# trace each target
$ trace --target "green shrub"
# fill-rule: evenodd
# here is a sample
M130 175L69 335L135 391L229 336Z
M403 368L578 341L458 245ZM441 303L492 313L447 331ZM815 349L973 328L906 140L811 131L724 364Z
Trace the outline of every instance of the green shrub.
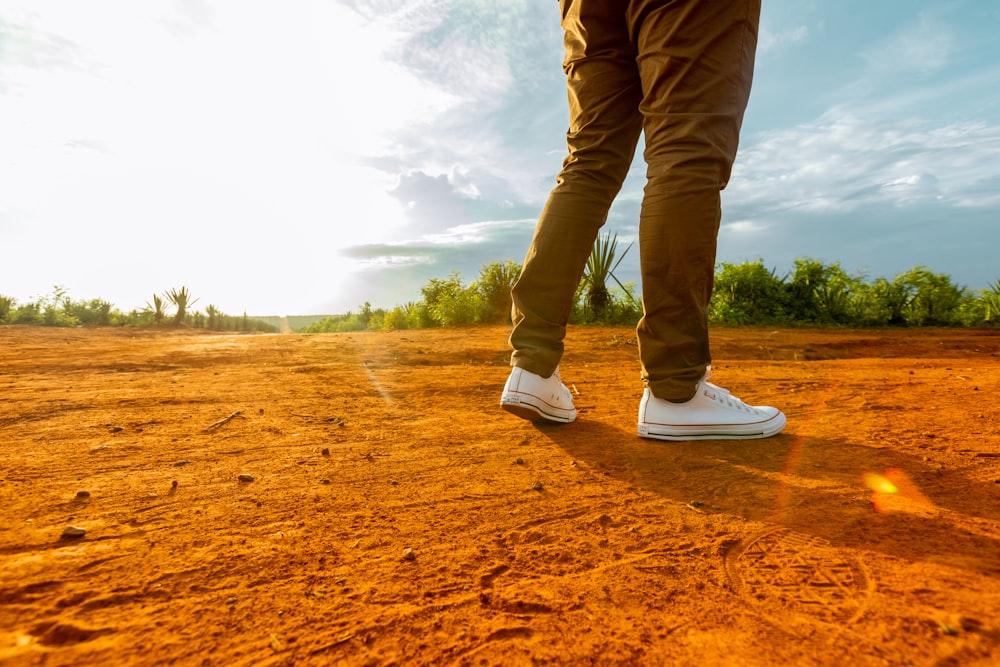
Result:
M10 314L16 305L16 300L11 297L0 295L0 324L6 323Z
M66 300L64 309L67 315L74 317L82 326L109 326L111 323L111 316L113 305L109 302L99 299L93 299L89 301L72 301Z
M619 255L617 245L618 237L608 232L603 235L597 235L591 252L587 259L581 283L583 287L583 296L586 307L595 321L604 321L608 316L607 310L612 309L613 297L608 286L609 280L613 280L630 300L632 296L614 273L635 242L630 243Z
M478 321L493 323L510 323L511 319L512 304L511 289L521 273L521 265L513 260L507 260L503 262L492 262L483 266L478 278L471 287L479 294L481 312L478 317Z
M978 296L978 300L981 305L982 321L987 324L996 324L1000 323L1000 280L998 280L995 285L981 291Z
M432 278L421 290L431 319L436 326L458 326L471 324L479 321L480 314L483 310L483 300L478 290L473 287L467 287L463 285L457 272L452 272L447 279Z
M918 266L897 277L896 282L902 285L909 298L904 310L905 321L908 325L921 326L946 326L956 324L958 319L956 313L957 309L968 296L965 288L953 285L949 276L942 274L936 274L922 266Z
M746 262L740 265L722 263L715 276L715 286L709 309L709 317L711 321L734 325L757 324L771 324L786 321L783 304L785 300L784 281L776 276L775 270L765 268L762 259L752 262Z
M600 310L595 310L587 295L588 285L581 281L581 285L577 292L570 318L569 323L604 326L633 326L637 325L643 314L641 303L634 296L636 288L635 283L630 282L608 290L608 299Z
M863 283L862 278L850 276L843 271L838 263L825 265L816 260L806 258L795 260L791 277L783 285L784 297L782 301L781 308L785 320L796 323L845 324L851 321L858 309L855 299L859 296Z

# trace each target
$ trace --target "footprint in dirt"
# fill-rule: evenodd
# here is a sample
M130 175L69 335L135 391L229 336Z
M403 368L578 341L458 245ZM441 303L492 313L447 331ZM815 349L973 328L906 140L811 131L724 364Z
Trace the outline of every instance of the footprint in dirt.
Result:
M847 625L854 623L866 612L875 588L873 580L861 561L846 554L820 538L782 529L764 532L741 541L728 550L725 560L726 574L734 591L763 616L782 628L796 635L800 629L808 635L816 623Z

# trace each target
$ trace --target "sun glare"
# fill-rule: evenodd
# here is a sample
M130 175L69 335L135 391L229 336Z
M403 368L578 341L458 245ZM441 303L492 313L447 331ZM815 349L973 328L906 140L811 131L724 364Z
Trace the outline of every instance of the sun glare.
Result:
M873 491L880 493L894 494L898 492L898 488L888 479L882 475L876 473L866 472L861 476L866 487Z
M903 512L928 516L932 515L936 509L934 505L920 490L916 484L905 471L899 468L890 468L883 474L868 472L863 473L862 480L865 486L872 491L871 498L871 503L874 510L879 513L886 513Z

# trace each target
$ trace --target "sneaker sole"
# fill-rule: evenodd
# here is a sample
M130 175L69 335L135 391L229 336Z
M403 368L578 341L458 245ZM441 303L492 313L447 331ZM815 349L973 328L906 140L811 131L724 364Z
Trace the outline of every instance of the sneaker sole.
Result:
M665 427L661 425L639 423L637 430L638 435L644 438L670 441L748 439L759 439L768 438L776 435L782 431L786 424L786 418L782 412L774 418L761 424L734 426L703 425Z
M529 421L537 422L569 423L575 420L576 414L566 417L545 412L534 404L524 401L521 397L517 396L506 395L501 398L501 407L505 410L516 416Z

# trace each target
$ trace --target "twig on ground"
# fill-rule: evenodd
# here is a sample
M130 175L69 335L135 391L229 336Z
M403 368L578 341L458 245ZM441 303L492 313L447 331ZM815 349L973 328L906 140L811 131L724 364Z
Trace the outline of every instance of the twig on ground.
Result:
M204 432L210 431L220 427L224 425L237 417L244 418L241 411L238 410L224 418L211 424L203 429Z
M695 505L696 501L692 501L691 503L683 503L685 507L686 507L700 514L705 514L705 512L701 510Z

